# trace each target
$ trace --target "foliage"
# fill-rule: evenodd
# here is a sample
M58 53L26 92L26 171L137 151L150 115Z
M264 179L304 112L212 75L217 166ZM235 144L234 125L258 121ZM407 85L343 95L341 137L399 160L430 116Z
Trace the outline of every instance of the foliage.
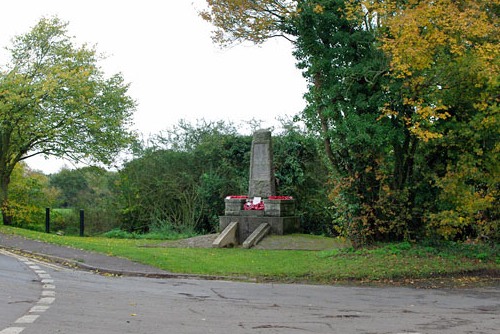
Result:
M285 27L287 19L294 15L297 1L279 0L206 0L208 8L200 13L201 17L212 24L216 27L212 38L215 43L223 45L227 45L238 42L250 41L257 44L262 43L268 39L278 36L286 37Z
M114 239L132 239L155 240L176 240L196 236L192 234L187 234L179 233L173 230L169 227L165 228L166 227L160 228L153 227L149 233L138 233L125 231L122 229L114 229L107 232L103 234L104 237Z
M57 209L52 208L50 211L50 219L49 228L52 233L68 235L79 235L79 215L72 209L62 208L64 209L56 208Z
M192 233L196 230L213 230L217 222L223 199L227 194L238 193L241 189L240 180L243 174L238 167L248 160L241 148L246 139L236 137L234 128L223 123L204 123L196 128L181 121L179 126L157 136L150 147L141 151L141 156L127 163L120 173L120 185L125 228L130 231L148 231L154 225L170 226L174 231Z
M390 69L392 78L405 81L402 86L403 104L414 112L405 115L389 107L385 109L385 114L397 118L406 128L423 142L427 161L433 164L425 166L428 182L436 187L435 205L428 216L430 233L436 233L448 239L472 237L500 238L499 189L500 184L499 161L500 124L499 120L500 34L498 16L500 8L500 1L442 1L419 1L379 3L377 10L392 12L385 19L382 49L391 57Z
M127 229L133 231L148 231L149 225L156 221L170 224L182 230L186 229L193 230L198 223L200 218L196 200L198 196L195 180L197 171L192 154L167 150L148 152L142 157L127 164L121 174L120 182L125 192L123 193L126 199L124 222Z
M89 186L84 174L81 170L77 169L75 170L71 170L67 168L62 168L60 171L54 174L50 175L49 179L50 185L58 189L60 193L58 197L59 205L61 208L76 207L79 200L79 196L84 193L89 191Z
M11 186L9 190L10 206L5 213L12 218L12 224L15 226L41 231L45 220L45 208L51 206L55 201L58 194L57 190L48 186L48 178L41 173L32 170L24 163L19 163L15 167L11 176Z
M54 230L60 230L67 234L75 234L79 233L80 210L84 209L85 227L86 234L92 235L101 233L120 226L120 210L118 206L117 193L117 173L104 170L106 169L95 167L85 167L72 170L67 169L63 169L59 172L50 176L50 185L59 191L58 201L62 208L68 208L68 210L53 210L52 219L54 222Z
M87 46L76 46L67 32L67 24L56 18L47 19L43 18L28 33L15 37L10 48L11 61L1 69L0 87L0 201L5 212L9 211L7 194L11 175L17 163L36 155L49 155L62 156L75 160L87 160L93 162L110 163L114 155L127 145L132 137L127 129L135 103L127 94L128 87L119 73L107 79L97 65L99 60L94 49ZM4 223L9 223L11 218L4 215Z
M160 134L156 139L165 147L171 147L181 151L191 152L195 158L200 173L197 177L199 201L205 203L202 209L200 223L198 227L200 231L215 231L218 225L219 217L224 211L224 203L223 198L231 194L243 194L247 193L249 162L251 140L249 136L239 135L237 127L224 121L212 122L201 121L194 125L181 121L178 126Z
M399 210L410 196L403 191L411 176L408 172L412 166L401 161L405 157L410 157L411 145L403 146L409 141L402 128L395 128L388 118L380 119L380 110L387 102L388 95L382 91L386 83L387 58L377 47L375 33L343 14L346 10L344 1L303 2L298 5L298 13L292 20L290 32L296 36L294 53L304 74L310 85L306 96L307 106L300 117L311 130L319 132L322 138L332 173L331 178L332 189L330 196L335 214L335 227L338 232L351 238L355 245L361 245L371 241L405 237L408 233L407 210Z
M278 195L291 196L296 199L296 214L300 217L302 232L307 233L333 235L338 234L331 228L332 212L326 204L328 200L328 171L319 147L320 140L310 135L292 123L284 122L282 131L273 136L273 148L274 154L273 161L277 183L276 191Z

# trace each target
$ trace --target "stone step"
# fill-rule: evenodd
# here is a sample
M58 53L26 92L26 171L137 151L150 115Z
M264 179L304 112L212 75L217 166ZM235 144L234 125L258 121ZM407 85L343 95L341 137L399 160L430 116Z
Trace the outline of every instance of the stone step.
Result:
M237 238L238 222L231 222L221 233L214 241L212 245L213 248L217 248L230 247L238 244Z
M270 232L271 228L270 224L264 223L259 225L247 239L243 242L242 247L245 248L250 248L257 244Z

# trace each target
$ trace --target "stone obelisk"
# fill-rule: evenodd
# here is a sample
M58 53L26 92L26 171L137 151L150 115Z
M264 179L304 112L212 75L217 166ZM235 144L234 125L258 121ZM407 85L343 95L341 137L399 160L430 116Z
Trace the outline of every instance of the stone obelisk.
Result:
M276 194L274 170L273 169L273 151L272 146L271 131L263 129L265 130L258 130L254 133L251 150L251 154L249 178L249 186L248 197L250 198L257 197L266 198L270 196L274 196Z

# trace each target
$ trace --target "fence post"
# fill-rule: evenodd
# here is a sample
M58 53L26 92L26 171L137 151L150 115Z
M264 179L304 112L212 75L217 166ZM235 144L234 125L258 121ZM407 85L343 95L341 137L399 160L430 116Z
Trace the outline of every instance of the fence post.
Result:
M46 233L50 233L50 208L46 208L45 223L45 231Z
M80 211L80 237L83 237L84 235L84 211L82 208Z

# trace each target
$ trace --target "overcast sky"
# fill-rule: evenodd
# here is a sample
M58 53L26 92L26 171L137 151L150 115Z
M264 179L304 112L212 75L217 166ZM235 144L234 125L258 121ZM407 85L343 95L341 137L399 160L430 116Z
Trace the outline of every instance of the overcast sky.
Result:
M210 38L211 26L200 18L196 12L205 4L204 0L144 0L140 1L120 0L93 0L79 1L57 0L16 0L3 3L0 24L0 43L1 47L0 64L5 64L7 58L4 47L10 45L11 37L28 32L42 17L56 16L69 23L69 31L79 43L95 44L98 51L108 55L108 59L100 65L108 75L120 72L131 85L129 93L139 104L134 117L134 129L146 137L177 124L181 118L194 123L198 119L231 121L237 124L253 118L264 121L263 127L277 125L277 117L292 116L304 108L303 96L307 83L296 68L290 44L284 40L271 40L262 46L242 45L222 50L213 44ZM49 173L56 172L63 163L39 159L32 159L27 162L34 168Z

